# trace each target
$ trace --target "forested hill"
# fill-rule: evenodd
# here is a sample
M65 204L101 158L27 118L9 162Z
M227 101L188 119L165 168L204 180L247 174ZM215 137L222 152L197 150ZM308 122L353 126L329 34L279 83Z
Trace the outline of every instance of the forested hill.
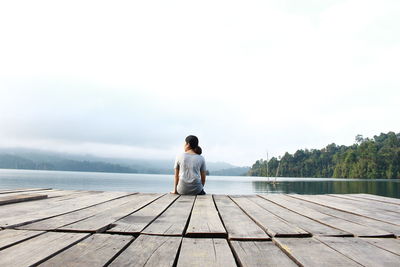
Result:
M400 179L400 133L389 132L388 134L383 133L372 138L365 138L358 134L354 144L350 146L331 144L322 149L301 150L297 150L294 154L286 153L279 159L274 157L269 160L268 168L269 170L267 174L267 161L259 160L254 164L248 172L249 176L275 176L279 165L278 176L285 177L324 177L347 178L381 178Z
M136 159L114 158L104 158L91 155L68 154L48 151L22 148L0 148L0 169L16 169L39 170L77 171L90 172L130 173L165 174L173 174L174 158L168 159ZM207 169L211 175L243 175L248 171L249 167L241 168L225 162L211 162L207 161Z

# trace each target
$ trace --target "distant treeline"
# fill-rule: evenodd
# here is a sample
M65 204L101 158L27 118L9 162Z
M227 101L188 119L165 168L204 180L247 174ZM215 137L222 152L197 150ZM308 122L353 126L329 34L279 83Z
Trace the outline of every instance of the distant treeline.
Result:
M248 172L250 168L248 167L237 167L233 168L225 169L213 171L209 173L210 175L223 176L245 176L247 172Z
M124 173L170 174L174 174L173 164L173 160L159 160L103 158L87 155L75 155L58 153L35 150L21 149L0 149L0 169L15 169L38 170L72 171L95 172ZM250 167L237 167L228 163L222 162L207 162L208 171L208 175L227 175L231 176L240 175L245 175Z
M400 179L400 133L389 132L388 134L383 133L372 138L365 138L361 135L356 136L354 144L350 146L339 146L333 143L322 149L305 149L297 150L293 155L287 152L280 158L271 158L268 162L268 174L267 171L267 161L260 159L248 170L248 175L253 176L269 176L294 177L359 178L379 178Z
M0 154L0 168L15 169L43 170L49 170L72 171L101 172L124 173L136 173L139 171L126 166L122 166L118 164L114 164L103 162L83 161L69 160L65 159L56 161L48 162L37 162L21 157L13 155L7 154Z

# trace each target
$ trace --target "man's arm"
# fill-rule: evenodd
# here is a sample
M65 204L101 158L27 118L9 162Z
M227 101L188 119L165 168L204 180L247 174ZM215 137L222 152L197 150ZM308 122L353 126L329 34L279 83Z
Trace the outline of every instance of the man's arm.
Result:
M206 171L201 171L201 182L204 187L206 180Z
M179 182L179 167L177 168L175 168L174 184L174 188L172 192L171 190L171 193L176 194L177 194L177 186Z

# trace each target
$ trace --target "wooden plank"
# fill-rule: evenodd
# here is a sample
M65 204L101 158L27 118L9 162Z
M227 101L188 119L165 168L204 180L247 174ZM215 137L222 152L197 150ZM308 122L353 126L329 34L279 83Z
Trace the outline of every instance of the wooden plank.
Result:
M319 235L338 236L352 236L352 234L348 232L317 222L299 214L278 205L266 199L261 196L260 197L256 196L251 196L249 199L268 211L279 217L284 220L293 225L295 225L304 230L310 233Z
M75 198L77 197L88 196L90 195L91 196L104 193L106 192L98 191L92 191L72 190L54 190L55 191L53 192L49 192L48 195L52 197L55 197L58 198L54 201L62 201ZM52 190L50 190L50 191L54 191Z
M27 192L19 192L13 193L1 194L0 197L7 196L14 196L22 194L31 194L29 193L36 194L43 194L48 196L48 198L57 198L58 201L66 200L72 198L79 196L97 194L103 193L105 192L96 191L92 191L64 190L57 190L54 189L50 190L37 191Z
M331 196L315 195L311 196L305 195L296 195L296 198L300 198L320 205L346 212L355 214L373 219L389 223L396 225L397 218L390 217L390 214L380 211L366 209L365 207L363 208L344 202L339 198L335 198Z
M211 195L201 195L196 197L189 224L188 228L186 231L186 236L190 236L193 237L197 236L206 237L226 237L227 233L222 223L212 197Z
M295 225L289 223L279 217L268 211L264 209L255 203L250 200L245 196L231 196L231 199L249 216L265 231L271 236L299 236L297 237L311 236L311 234Z
M79 191L61 190L56 190L52 189L50 190L44 190L25 192L20 192L8 193L0 194L0 197L10 197L19 195L24 194L43 194L48 196L48 198L62 196L74 193L76 193Z
M287 196L274 194L275 195L270 195L264 196L264 198L290 210L304 216L323 224L327 225L331 227L339 229L357 236L388 236L392 235L391 233L356 223L323 213L313 209L304 206L300 200L294 199Z
M309 238L274 238L274 242L293 260L301 266L317 267L324 266L346 267L351 266L363 266L347 257L326 245L313 237Z
M370 208L386 211L398 213L400 213L400 206L398 205L385 202L381 202L374 200L356 197L354 196L350 196L346 194L330 194L326 196L329 196L336 197L348 200L350 202L347 202L355 205L356 204L361 204L361 206L366 206Z
M29 213L34 213L38 210L48 209L63 205L63 204L68 203L74 202L74 200L86 199L89 198L93 199L93 193L86 191L77 191L72 193L67 191L68 195L64 191L60 191L61 193L58 197L51 199L46 199L34 202L24 203L16 203L9 205L6 207L1 207L0 212L1 218L6 218L8 214L10 216L26 215ZM108 193L102 193L95 196L101 196L108 195ZM11 215L9 211L13 211ZM68 200L70 202L64 202Z
M336 203L340 205L345 205L346 207L350 207L358 209L365 213L374 215L378 213L382 220L391 222L396 221L400 222L400 217L399 208L397 205L394 209L389 205L393 204L375 202L372 204L346 198L339 197L331 195L324 195L320 197L323 197L328 201Z
M0 231L0 250L10 246L41 234L45 232L41 231L31 231L17 230L5 229L7 230Z
M136 198L136 195L128 196L111 200L106 202L82 209L65 214L57 216L51 218L28 224L15 228L17 229L40 230L54 230L85 219L105 211L116 208L127 203Z
M77 266L89 266L93 267L98 266L104 266L113 260L118 253L135 238L129 236L125 236L100 234L94 234L48 260L38 266L46 267L47 266L62 266L66 267L68 266L72 267Z
M66 231L93 232L98 232L103 231L107 229L109 225L122 218L134 212L139 209L158 198L163 194L138 194L134 195L130 201L112 209L108 209L102 212L95 215L74 223L58 228L59 230Z
M5 227L15 227L32 222L71 212L77 210L95 205L107 201L126 195L126 193L107 192L99 194L78 196L70 199L62 200L62 198L50 199L46 199L38 201L23 203L16 203L0 207L0 226Z
M82 195L84 191L68 190L47 190L43 191L36 191L33 193L44 194L48 196L48 198L54 198L65 197L65 199L69 199L68 198L73 196L75 197L79 195ZM19 193L15 193L13 194L17 194Z
M107 230L108 233L128 233L135 234L139 233L162 213L178 198L178 194L166 194L143 208L113 223L111 229Z
M400 239L392 238L363 238L361 239L372 244L376 246L391 252L395 254L400 256Z
M161 267L168 267L173 266L181 243L181 237L165 236L160 236L140 235L137 239L124 250L109 266L121 267L124 266L132 266Z
M253 267L266 266L264 267L272 266L270 267L281 266L298 266L295 262L291 260L288 256L271 241L230 241L233 251L237 259L240 266Z
M13 193L19 192L18 193L22 192L39 191L47 190L51 190L51 188L26 188L24 189L6 189L0 190L0 194Z
M395 235L400 235L400 226L395 225L377 220L360 215L339 210L331 208L327 206L320 205L316 203L306 200L303 195L293 194L289 194L285 196L300 200L303 205L319 211L323 213L327 214L344 219L350 221L363 225L389 232Z
M400 205L400 199L396 198L387 197L370 194L349 194L347 195L355 196L359 198L361 198L373 200L399 205Z
M355 261L364 266L368 266L375 267L379 266L386 267L391 267L389 266L398 267L400 264L400 256L392 253L388 251L377 247L359 238L333 237L317 237L317 239L321 241L330 247L345 255Z
M182 195L163 213L154 221L147 227L141 233L156 235L163 235L182 236L185 230L193 205L196 196Z
M214 198L217 208L222 218L224 224L228 233L228 238L231 240L270 240L270 238L263 229L262 229L249 217L227 196L219 195L215 195Z
M355 214L367 217L373 219L389 223L396 225L400 225L400 221L399 218L395 217L388 213L376 211L376 210L372 211L365 208L361 208L344 202L340 202L340 198L331 199L334 197L328 197L321 195L296 195L296 198L300 198L317 204L335 209Z
M85 197L101 196L107 194L115 194L115 193L119 195L126 195L126 193L122 192L113 192L93 191L87 191L75 190L71 190L65 191L67 190L63 190L59 192L58 191L54 201L59 202L67 200L71 200L76 198L78 197L82 197L87 196Z
M381 201L377 199L372 199L367 197L363 197L359 195L361 194L328 194L328 196L330 196L342 198L355 201L360 202L363 204L367 204L369 203L373 205L378 205L384 203L385 207L387 205L394 207L400 208L399 206L400 204L383 201Z
M232 266L236 266L235 260L233 255L228 244L227 240L223 239L199 238L183 238L183 240L177 264L178 267L182 266L183 267L190 266L197 267L208 266L212 267L214 266L227 267Z
M51 199L45 199L38 201L26 203L14 203L6 206L0 207L0 226L5 225L5 226L9 225L8 222L11 218L27 217L29 219L31 218L30 214L33 214L39 211L47 210L58 206L58 207L63 204L60 202L70 199L70 196L60 196L62 197ZM80 198L83 195L79 195Z
M88 234L70 233L62 233L48 232L15 245L7 248L0 251L0 266L30 266L41 263L43 261L53 256L59 252L78 242L88 236Z
M39 194L19 194L21 195L11 196L7 196L1 197L0 195L0 205L12 204L13 203L23 202L37 200L44 199L48 197L47 195Z

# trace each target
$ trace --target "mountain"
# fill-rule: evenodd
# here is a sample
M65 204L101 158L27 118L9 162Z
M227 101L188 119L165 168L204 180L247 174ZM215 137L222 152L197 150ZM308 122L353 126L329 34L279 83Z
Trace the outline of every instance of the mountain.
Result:
M0 148L0 168L17 169L48 170L75 171L115 172L122 173L138 173L161 174L173 174L174 159L166 160L133 159L121 158L107 158L90 155L68 154L41 150L37 150L21 148ZM226 175L234 175L235 171L229 172L228 170L237 168L238 167L225 162L207 162L207 170L213 175L222 175L218 171L226 170L221 173L231 173Z
M231 167L233 168L229 168L220 170L210 171L210 175L223 176L245 176L248 172L250 169L250 167Z
M0 168L15 169L45 170L75 171L111 172L126 173L136 173L139 171L128 166L124 166L117 164L113 164L105 162L97 161L81 161L66 159L37 160L33 160L28 158L11 154L0 154Z

